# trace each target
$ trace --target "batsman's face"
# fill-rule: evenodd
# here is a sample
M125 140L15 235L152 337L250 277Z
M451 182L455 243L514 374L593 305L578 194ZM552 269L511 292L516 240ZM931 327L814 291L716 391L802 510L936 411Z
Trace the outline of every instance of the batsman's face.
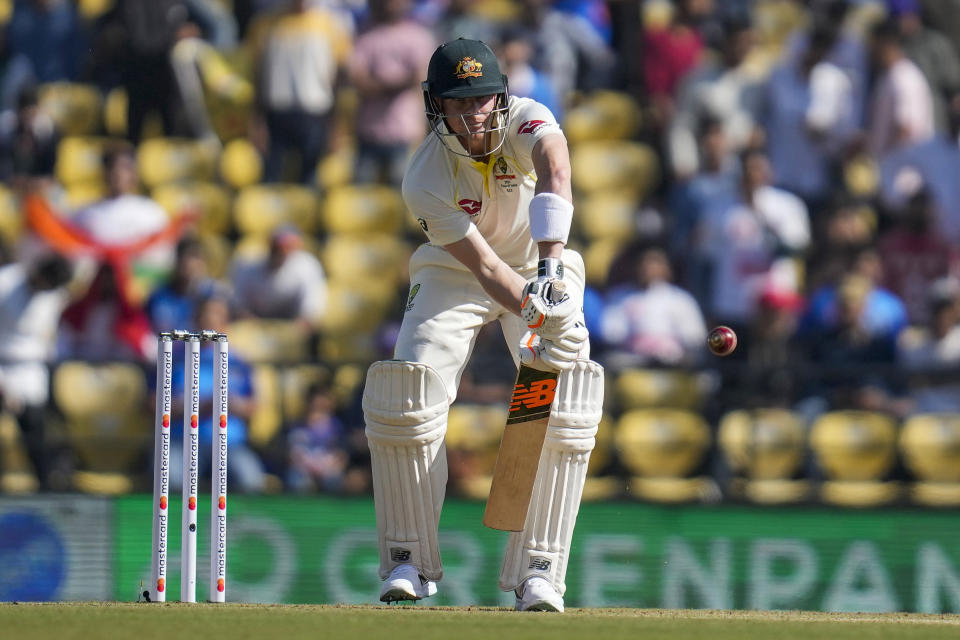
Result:
M489 95L465 98L442 98L441 105L446 121L451 130L458 135L482 140L487 128L487 123L494 109L496 101L496 95Z

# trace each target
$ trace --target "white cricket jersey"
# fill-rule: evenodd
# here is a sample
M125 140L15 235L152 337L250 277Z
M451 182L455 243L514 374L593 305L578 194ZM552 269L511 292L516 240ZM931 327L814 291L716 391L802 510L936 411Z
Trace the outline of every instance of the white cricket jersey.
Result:
M537 246L530 236L528 206L533 197L536 180L531 154L537 141L549 134L563 134L549 108L530 99L511 97L509 101L510 124L502 147L485 162L475 161L453 153L432 133L423 141L412 157L402 185L403 198L412 215L417 219L431 244L441 247L463 239L470 233L479 232L499 257L511 267L525 267L538 260ZM462 150L455 137L447 140Z

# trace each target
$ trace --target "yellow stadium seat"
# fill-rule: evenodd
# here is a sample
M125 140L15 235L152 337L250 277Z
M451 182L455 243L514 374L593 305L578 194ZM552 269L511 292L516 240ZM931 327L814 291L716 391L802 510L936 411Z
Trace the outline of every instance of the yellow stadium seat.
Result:
M280 380L280 376L274 365L261 363L254 366L252 373L252 384L254 392L254 409L248 423L248 435L250 444L254 447L261 450L267 447L282 427L283 421ZM231 332L229 341L234 342L234 338Z
M307 187L293 184L266 184L246 187L239 192L234 201L233 216L236 229L243 234L266 236L278 227L287 224L293 224L305 233L314 233L317 225L317 197L315 191Z
M221 155L219 167L220 174L225 183L235 189L239 189L259 183L263 170L263 162L258 151L250 141L244 138L237 138L226 144Z
M701 416L689 411L677 409L636 409L623 414L617 424L614 439L618 454L625 467L634 475L629 482L630 492L637 497L658 502L681 502L712 499L719 493L713 480L704 476L690 477L691 473L700 465L710 445L711 438L708 426Z
M231 346L248 361L255 364L266 363L299 363L309 358L308 346L309 337L296 322L288 320L260 319L242 319L231 323L228 330Z
M103 114L105 131L109 136L118 137L126 137L127 133L127 121L128 101L126 90L120 86L111 90L106 94Z
M100 200L106 196L107 192L107 186L104 182L98 181L73 183L66 188L65 199L65 205L70 211L75 211Z
M876 194L880 184L879 168L873 158L867 155L860 155L847 160L843 166L843 178L846 188L850 194L859 198L866 199Z
M802 465L807 449L807 434L802 420L796 414L784 409L771 408L765 409L731 411L722 417L717 434L718 443L731 470L736 476L730 491L756 502L765 503L783 503L804 500L809 496L810 484L808 480L792 478Z
M9 245L13 246L19 239L22 233L24 225L23 215L16 197L11 190L0 184L0 238Z
M144 140L137 149L137 161L141 180L145 186L151 189L165 183L180 181L209 181L213 179L220 148L211 144L188 139L161 137Z
M900 434L899 445L905 464L917 481L910 487L911 498L917 503L933 506L960 506L960 413L929 413L915 415L905 421Z
M378 328L389 306L395 304L395 294L391 283L367 278L346 280L338 278L330 278L328 282L328 292L327 307L321 324L325 332L340 336L352 332L363 333L373 331Z
M19 427L14 417L10 413L2 412L0 416L0 493L27 493L36 491L39 486L39 482L29 461L26 449L22 441Z
M65 137L59 142L55 167L55 175L60 182L67 186L79 183L102 183L104 179L104 173L102 161L104 147L112 141L108 138L98 137Z
M64 416L70 446L77 453L81 466L80 484L99 492L121 491L129 481L129 474L143 470L135 467L142 460L152 440L152 415L146 410L146 380L144 371L138 366L126 363L91 364L75 361L61 363L54 371L52 382L53 401Z
M495 465L507 412L506 405L455 404L450 407L446 440L448 459L453 461L451 476L454 490L463 496L474 499L484 499L488 496L493 469Z
M687 409L697 409L702 403L703 397L696 372L671 369L625 369L614 377L614 396L619 407L626 410L657 407Z
M384 355L378 341L375 331L347 331L338 333L321 332L317 354L318 358L325 362L339 366L360 365L365 368L371 362L390 355Z
M408 263L411 252L409 245L396 235L376 234L331 234L322 249L320 256L328 277L346 280L373 277L395 283L406 279Z
M637 232L636 214L638 209L638 203L631 192L600 192L578 199L575 220L577 229L588 242L607 238L625 241L635 236Z
M860 411L833 411L821 415L812 426L810 434L810 446L828 479L821 487L821 498L829 503L847 506L873 506L889 502L899 497L900 489L898 482L884 480L895 462L896 452L897 424L894 419L880 413Z
M335 152L330 153L321 158L317 165L316 182L319 187L324 190L329 190L339 186L348 185L353 182L356 163L356 156L357 152L355 143L350 143Z
M94 20L114 7L116 0L79 0L77 4L80 15L87 20Z
M280 375L282 411L284 418L288 421L302 419L307 409L307 395L312 386L319 383L329 384L333 376L329 367L321 364L301 364L285 368Z
M220 234L214 233L205 233L201 231L198 235L198 238L202 244L209 275L214 278L221 279L228 278L232 247L229 240Z
M95 135L100 130L103 98L97 86L84 84L64 82L56 82L40 85L38 89L38 96L41 107L50 115L63 135L68 136Z
M564 120L563 129L569 143L574 144L594 140L614 140L629 139L638 132L641 122L641 110L635 99L627 93L604 90L588 95L578 104L569 110Z
M230 209L230 195L223 187L209 182L191 182L187 183L171 183L159 186L152 190L151 197L172 216L177 217L184 215L195 217L197 228L204 232L226 234L230 229L231 222Z
M326 195L321 212L323 229L332 233L368 233L372 232L387 233L395 233L401 229L406 210L400 192L393 188L383 185L346 185L333 188Z
M597 287L604 287L608 281L611 265L625 247L627 240L619 238L604 238L590 243L583 252L587 283Z
M642 200L660 181L660 167L655 151L645 144L629 141L591 141L580 143L571 147L571 160L573 188L581 195L609 192L631 193L637 201Z

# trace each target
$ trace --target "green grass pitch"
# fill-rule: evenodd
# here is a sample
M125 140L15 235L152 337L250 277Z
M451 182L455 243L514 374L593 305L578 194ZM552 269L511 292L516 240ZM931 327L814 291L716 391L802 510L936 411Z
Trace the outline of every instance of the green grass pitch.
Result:
M576 640L640 639L699 640L782 640L952 639L960 638L960 615L870 614L612 609L572 609L564 614L522 613L493 608L434 608L422 606L242 605L115 603L0 604L0 637L20 640L53 639L141 640L190 638L291 640L301 638L371 638L425 640L523 639Z

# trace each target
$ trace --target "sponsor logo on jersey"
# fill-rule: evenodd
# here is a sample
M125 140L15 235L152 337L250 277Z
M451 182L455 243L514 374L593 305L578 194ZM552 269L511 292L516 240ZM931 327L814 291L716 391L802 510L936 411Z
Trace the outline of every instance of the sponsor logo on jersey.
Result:
M482 77L482 69L483 65L472 57L466 56L457 63L455 70L455 75L458 79L462 79L474 77Z
M522 123L518 129L518 134L522 135L525 134L532 134L534 133L544 126L548 124L548 122L544 120L530 120Z
M457 202L460 208L469 215L474 216L480 213L481 207L481 203L482 202L470 199L462 199Z

